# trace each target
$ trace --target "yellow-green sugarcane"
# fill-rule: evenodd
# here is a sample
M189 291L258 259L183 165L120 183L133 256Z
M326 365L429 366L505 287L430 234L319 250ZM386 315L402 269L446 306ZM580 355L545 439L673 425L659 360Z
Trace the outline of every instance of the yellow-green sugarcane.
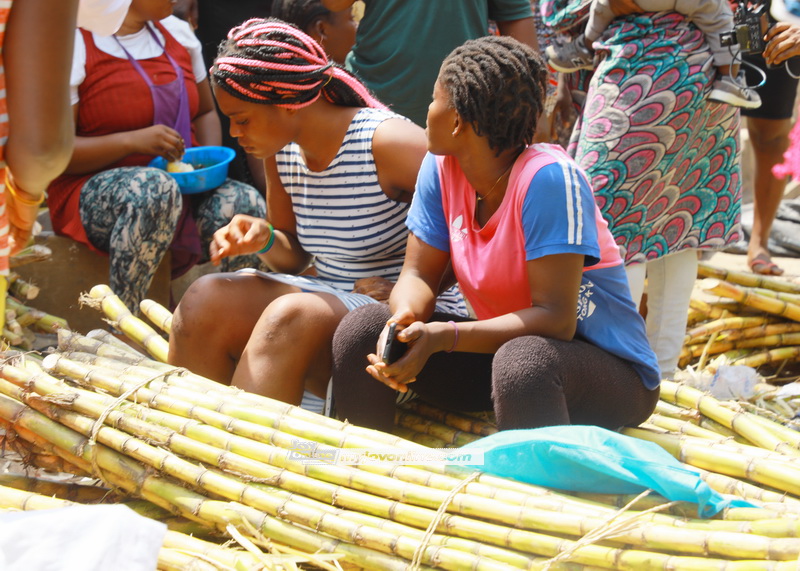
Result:
M743 286L763 288L783 292L800 294L800 286L791 282L774 277L759 275L748 272L735 271L719 268L703 262L698 263L698 276L706 278L715 278Z
M737 357L731 361L731 365L741 365L756 368L769 364L775 364L785 362L795 362L800 360L800 344L794 346L780 347L780 348L754 352Z
M166 334L170 334L172 325L173 315L168 309L154 300L145 299L140 302L140 310L150 321Z
M800 305L757 294L750 290L744 289L731 283L714 278L705 278L699 283L700 288L704 291L732 299L747 306L775 315L796 321L800 321Z
M740 454L714 448L707 440L650 431L638 428L625 428L622 432L627 435L656 443L682 462L691 466L747 480L792 494L796 497L800 496L800 470L787 462L775 462L769 459L745 457Z
M413 431L419 433L433 436L443 441L446 447L454 446L460 447L477 440L482 437L474 434L461 431L431 419L426 418L407 410L397 410L395 424L399 426Z
M716 558L669 555L632 549L611 548L594 545L582 546L560 538L516 530L507 530L500 536L491 533L491 526L484 526L483 533L489 533L484 539L507 543L513 548L526 548L548 556L555 556L568 549L575 548L570 560L580 563L617 568L661 569L669 562L670 568L757 569L782 569L775 561L768 561L762 557L757 559L725 562ZM293 517L305 525L311 525L351 539L354 530L348 523L337 521L338 526L333 524L328 517L289 502L276 502L270 497L258 493L250 486L232 481L195 465L186 463L178 469L182 462L127 435L114 436L115 430L105 426L97 432L98 440L115 448L122 448L146 463L158 466L160 470L190 485L200 486L212 493L235 496L253 507L269 512L281 505L284 517ZM711 542L695 546L699 550L723 551L733 556L742 551L755 551L765 556L780 559L797 556L793 552L794 541L781 539L777 540L754 536L724 532L719 532ZM394 537L390 546L379 532L359 526L359 540L380 549L410 553L416 542ZM450 560L445 557L452 555L457 569L466 563L457 563L459 557L440 547L435 553L442 559L436 563L443 565ZM647 540L656 544L665 539L653 533ZM694 531L684 535L698 539L705 534ZM642 537L643 529L626 532L633 536ZM75 413L59 414L58 417L64 420ZM473 556L469 567L474 568L474 561Z
M403 404L401 408L414 411L421 416L430 418L438 421L446 425L461 431L481 436L487 436L496 433L498 430L495 424L490 421L461 413L457 413L450 411L446 411L430 405L418 399L416 399Z
M119 297L106 284L99 284L91 288L88 294L81 297L82 302L99 307L114 327L121 331L132 340L147 350L152 357L163 362L167 362L168 348L168 342L151 327L131 313L130 309L126 307Z
M752 535L736 538L728 532L714 532L703 539L702 547L690 539L694 534L675 529L649 526L645 530L640 523L635 531L620 532L614 540L630 543L644 542L643 546L651 548L663 542L679 552L708 555L734 554L743 558L783 558L800 556L800 539L796 544L784 541L766 543ZM113 410L108 416L108 424L121 427L129 434L147 434L148 438L167 443L174 452L205 462L232 469L236 473L245 473L254 478L274 481L279 477L282 486L290 484L290 475L225 451L238 449L230 439L223 448L214 448L172 432L161 434L141 418L143 411L129 415ZM546 526L550 530L581 535L602 527L602 522L564 514L538 513L527 509L523 515L517 514L508 521L538 529ZM348 507L353 510L371 500L363 494L353 493L340 487L326 491L318 480L316 489L302 483L302 479L295 477L296 485L289 490L306 495L312 494L320 501L345 502L348 496L353 496L353 502ZM421 514L401 504L387 504L387 509L380 508L378 499L372 498L373 505L383 517L408 517L407 524L420 525L418 518ZM164 469L165 464L181 464L181 460L150 449L138 442L135 449L143 451L136 459L153 463L152 457L161 457L157 465ZM77 393L74 398L69 398L70 406L83 412L99 416L103 405ZM469 533L468 528L474 528L477 535L479 526L485 533L491 531L491 526L480 526L474 521L456 516L449 516L456 534ZM77 415L47 408L70 427L85 433L91 427ZM220 476L218 484L220 491L236 485ZM97 433L99 439L104 433L110 440L104 441L107 445L114 440L113 433L100 429ZM35 380L28 384L40 392L45 388L40 381ZM125 439L124 449L127 453L132 450L130 441ZM500 515L496 513L481 513L484 518ZM176 467L170 474L174 477L181 477ZM206 477L210 481L217 480L212 473ZM322 478L324 471L317 470L316 476Z
M722 405L719 400L697 389L671 381L664 380L661 385L661 398L677 404L695 408L705 416L732 430L749 441L758 446L790 455L800 457L800 451L792 445L780 439L757 423L745 412L734 411Z
M694 344L702 342L708 338L711 334L731 330L737 330L761 326L775 321L778 318L770 318L766 316L733 316L704 322L689 329L684 340L685 344Z

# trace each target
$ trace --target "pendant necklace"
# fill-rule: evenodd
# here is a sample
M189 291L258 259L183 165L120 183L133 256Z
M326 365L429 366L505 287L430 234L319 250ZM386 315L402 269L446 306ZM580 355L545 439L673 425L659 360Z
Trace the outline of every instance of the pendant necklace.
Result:
M511 169L516 161L516 157L507 168L503 172L498 178L493 185L490 190L487 194L482 196L475 190L477 200L479 202L487 198L495 189L502 178L507 174L508 174Z

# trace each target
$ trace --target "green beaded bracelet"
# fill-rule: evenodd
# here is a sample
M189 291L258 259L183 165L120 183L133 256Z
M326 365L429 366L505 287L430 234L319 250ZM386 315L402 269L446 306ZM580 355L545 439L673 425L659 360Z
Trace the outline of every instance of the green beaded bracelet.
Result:
M270 235L266 243L260 250L256 252L259 255L267 253L270 250L274 243L275 237L275 233L274 228L271 223L267 222L267 225L270 231Z

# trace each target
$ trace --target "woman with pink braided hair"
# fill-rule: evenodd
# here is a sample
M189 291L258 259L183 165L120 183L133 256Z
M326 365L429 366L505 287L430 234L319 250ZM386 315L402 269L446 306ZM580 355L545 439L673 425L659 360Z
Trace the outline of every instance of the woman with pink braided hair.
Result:
M273 272L244 271L204 276L188 289L176 311L170 341L170 362L223 383L298 405L308 395L324 397L330 376L331 338L341 318L355 307L385 300L402 267L407 235L405 221L418 170L427 148L423 129L384 108L355 77L331 61L313 39L295 27L278 20L253 19L230 31L211 70L213 89L221 111L231 119L231 133L247 152L264 160L267 183L267 220L241 214L214 235L210 255L215 263L229 256L255 253ZM440 302L454 311L465 311L460 295L454 292Z

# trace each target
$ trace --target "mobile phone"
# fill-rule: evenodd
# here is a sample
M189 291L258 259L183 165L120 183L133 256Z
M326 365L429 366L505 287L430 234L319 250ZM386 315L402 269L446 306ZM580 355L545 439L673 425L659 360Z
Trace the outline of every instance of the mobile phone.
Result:
M397 340L396 335L396 330L397 322L390 323L382 357L382 361L386 364L390 364L396 361L405 354L408 344Z

